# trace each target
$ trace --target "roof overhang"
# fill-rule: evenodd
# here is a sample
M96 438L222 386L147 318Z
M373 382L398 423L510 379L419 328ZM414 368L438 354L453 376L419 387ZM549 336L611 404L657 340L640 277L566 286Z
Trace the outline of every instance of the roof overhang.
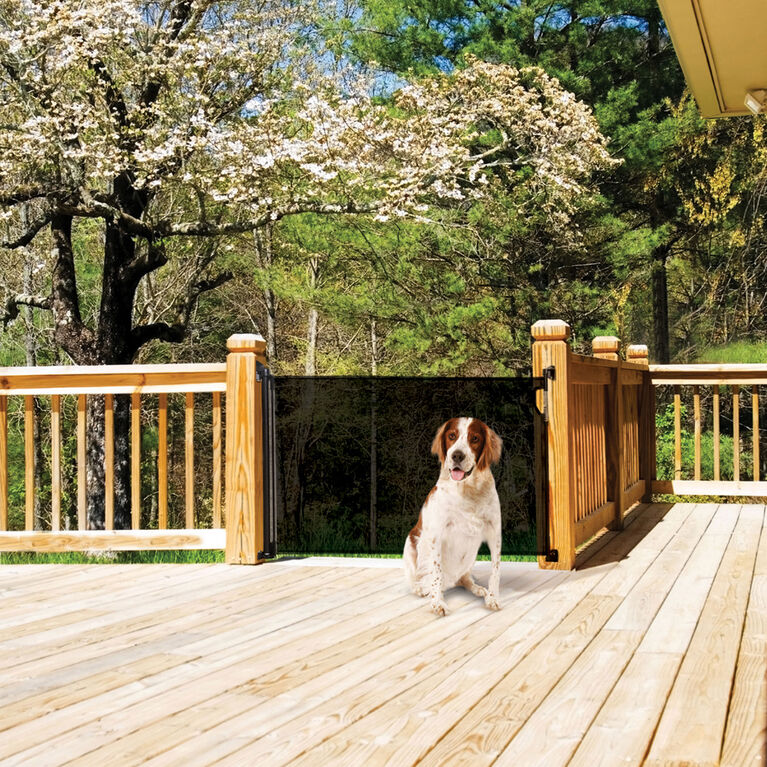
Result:
M714 117L750 114L744 105L746 92L767 89L767 2L754 0L659 0L659 4L687 82L704 117Z

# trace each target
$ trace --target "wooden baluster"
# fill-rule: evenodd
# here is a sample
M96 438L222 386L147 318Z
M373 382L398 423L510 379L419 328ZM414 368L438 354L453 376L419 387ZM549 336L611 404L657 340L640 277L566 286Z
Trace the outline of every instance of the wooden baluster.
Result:
M78 530L87 530L87 485L86 432L86 395L80 393L77 400L77 501Z
M719 482L720 478L720 389L719 385L713 385L713 450L714 472L714 480Z
M592 355L597 358L617 361L618 365L614 370L610 385L605 388L605 468L606 500L615 502L615 517L610 525L610 529L621 529L623 522L625 477L624 413L621 368L621 361L619 355L620 339L614 336L598 336L592 340Z
M699 481L701 477L701 422L700 393L699 386L693 386L694 412L694 480Z
M674 427L675 465L674 476L676 480L681 480L681 387L678 385L674 385Z
M8 453L7 430L7 419L8 397L0 395L0 531L8 531Z
M158 528L162 530L167 529L168 523L168 454L167 431L167 393L160 393L158 399Z
M185 406L185 528L190 529L194 528L194 396L193 392L187 392Z
M105 530L114 530L114 398L113 394L106 394L104 398L104 427L105 453L104 457L105 465Z
M221 516L222 459L222 432L221 409L221 392L213 392L213 443L212 447L213 451L213 528L220 528L222 523Z
M51 400L51 490L52 520L51 527L52 531L60 531L61 527L61 421L60 417L61 409L61 395L52 395Z
M740 454L739 411L739 385L732 385L733 409L733 479L738 482L740 478Z
M759 435L759 385L752 385L752 427L753 449L753 481L759 481L760 475Z
M25 530L30 531L34 529L35 472L34 427L34 396L26 395L24 399L25 407L24 427L25 431Z
M141 397L137 391L131 394L131 523L132 529L137 530L141 527L141 437L140 417L141 413Z

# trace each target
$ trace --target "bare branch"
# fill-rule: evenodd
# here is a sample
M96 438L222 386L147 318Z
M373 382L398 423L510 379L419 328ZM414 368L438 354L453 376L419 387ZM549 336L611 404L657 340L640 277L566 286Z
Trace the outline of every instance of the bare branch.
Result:
M58 210L61 214L74 217L99 218L118 224L125 232L147 238L153 238L155 233L152 228L142 221L116 207L90 197L80 205L63 204L58 206Z
M53 300L51 296L44 296L22 293L9 296L6 300L2 313L0 316L0 323L4 327L17 318L19 314L21 306L28 306L48 311L52 310L52 304Z
M53 215L53 211L47 211L40 217L31 223L23 233L14 239L0 242L0 248L11 250L29 245L40 230L52 221Z
M0 205L8 206L30 201L35 199L46 198L56 198L62 195L61 190L43 186L25 185L27 186L21 186L7 192L0 192Z
M224 272L212 278L198 281L191 285L185 296L179 301L174 310L175 319L173 323L158 322L135 327L132 332L131 346L134 354L143 345L152 340L160 340L168 342L180 342L185 338L188 331L190 317L197 302L202 294L213 290L233 278L231 272Z
M299 201L262 214L255 218L241 221L220 223L201 221L175 224L162 222L154 227L155 236L216 236L248 232L260 228L289 216L304 213L333 214L364 214L376 212L383 206L381 202L358 203L351 201L347 203L321 203L313 201Z

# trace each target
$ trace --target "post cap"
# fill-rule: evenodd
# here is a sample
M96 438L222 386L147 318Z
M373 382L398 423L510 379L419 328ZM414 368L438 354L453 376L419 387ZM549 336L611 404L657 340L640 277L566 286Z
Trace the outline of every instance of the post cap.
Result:
M531 334L535 340L545 340L549 341L558 340L566 340L570 337L571 331L569 324L564 321L555 319L548 319L546 320L539 320L532 325L531 330Z
M231 352L251 352L263 354L266 348L266 343L263 337L259 334L234 334L227 339L227 349Z
M645 344L634 344L628 346L626 352L626 357L627 361L635 362L636 363L647 362L649 357L648 348Z
M601 353L618 353L620 346L620 338L613 336L596 336L592 342L592 351L594 354Z

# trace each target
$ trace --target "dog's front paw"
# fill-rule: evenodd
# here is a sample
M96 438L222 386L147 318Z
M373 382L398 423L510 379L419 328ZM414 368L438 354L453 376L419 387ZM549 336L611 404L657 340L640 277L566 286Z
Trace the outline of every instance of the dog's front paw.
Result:
M488 609L495 610L500 610L501 606L496 596L491 594L487 594L485 598L485 603Z
M431 609L436 615L441 617L447 615L449 611L447 605L444 600L433 600L431 604Z

